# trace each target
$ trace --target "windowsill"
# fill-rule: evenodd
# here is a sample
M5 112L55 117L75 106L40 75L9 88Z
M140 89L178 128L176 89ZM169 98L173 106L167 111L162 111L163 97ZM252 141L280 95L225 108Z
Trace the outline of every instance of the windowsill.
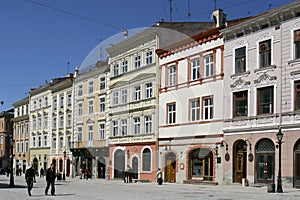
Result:
M296 58L298 59L295 59L288 61L288 64L292 66L296 64L300 64L300 58Z
M248 76L250 73L250 71L247 71L245 72L232 74L231 77L232 78L234 78L244 76Z
M269 71L273 71L276 67L276 65L271 65L267 67L258 68L253 71L256 73L261 73Z

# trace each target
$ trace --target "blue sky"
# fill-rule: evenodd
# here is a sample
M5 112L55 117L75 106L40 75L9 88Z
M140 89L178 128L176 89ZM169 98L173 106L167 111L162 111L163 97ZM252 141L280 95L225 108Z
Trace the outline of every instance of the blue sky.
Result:
M123 29L131 30L150 26L161 20L170 21L170 7L169 0L0 0L0 78L0 100L5 102L0 108L1 111L13 108L12 104L28 95L28 91L32 88L38 87L53 78L62 77L69 73L73 73L76 66L80 66L85 58L98 44L115 35L121 33ZM227 15L227 19L232 19L256 15L277 7L295 1L292 0L217 0L217 8L222 8ZM211 21L211 14L215 7L214 0L172 0L172 21ZM190 18L187 17L190 12Z

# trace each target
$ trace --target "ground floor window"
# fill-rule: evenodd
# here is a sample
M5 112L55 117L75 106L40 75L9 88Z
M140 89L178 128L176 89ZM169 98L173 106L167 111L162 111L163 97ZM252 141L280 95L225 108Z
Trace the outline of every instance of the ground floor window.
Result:
M204 180L212 180L213 178L213 153L208 149L204 148L200 148L192 151L189 155L190 171L190 175L192 179L195 178L200 178Z

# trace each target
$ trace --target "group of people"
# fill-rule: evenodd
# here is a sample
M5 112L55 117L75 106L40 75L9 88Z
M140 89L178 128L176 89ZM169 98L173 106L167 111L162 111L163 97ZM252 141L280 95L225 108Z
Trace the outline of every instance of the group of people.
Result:
M45 190L45 195L48 195L48 191L51 186L51 195L55 195L55 185L56 173L55 164L53 163L51 163L51 166L47 169L46 174L46 182L47 184ZM25 178L27 185L28 195L31 196L31 191L33 187L33 183L36 182L35 175L35 170L33 167L33 165L32 165L26 170L25 174Z

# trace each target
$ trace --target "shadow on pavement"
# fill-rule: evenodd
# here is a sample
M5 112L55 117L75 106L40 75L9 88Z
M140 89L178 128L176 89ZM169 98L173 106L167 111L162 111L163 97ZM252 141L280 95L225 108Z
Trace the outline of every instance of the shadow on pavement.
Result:
M9 183L3 184L5 183L0 183L0 189L9 188L10 188L9 185ZM14 185L15 186L11 188L13 189L14 188L27 188L27 186L21 185Z

